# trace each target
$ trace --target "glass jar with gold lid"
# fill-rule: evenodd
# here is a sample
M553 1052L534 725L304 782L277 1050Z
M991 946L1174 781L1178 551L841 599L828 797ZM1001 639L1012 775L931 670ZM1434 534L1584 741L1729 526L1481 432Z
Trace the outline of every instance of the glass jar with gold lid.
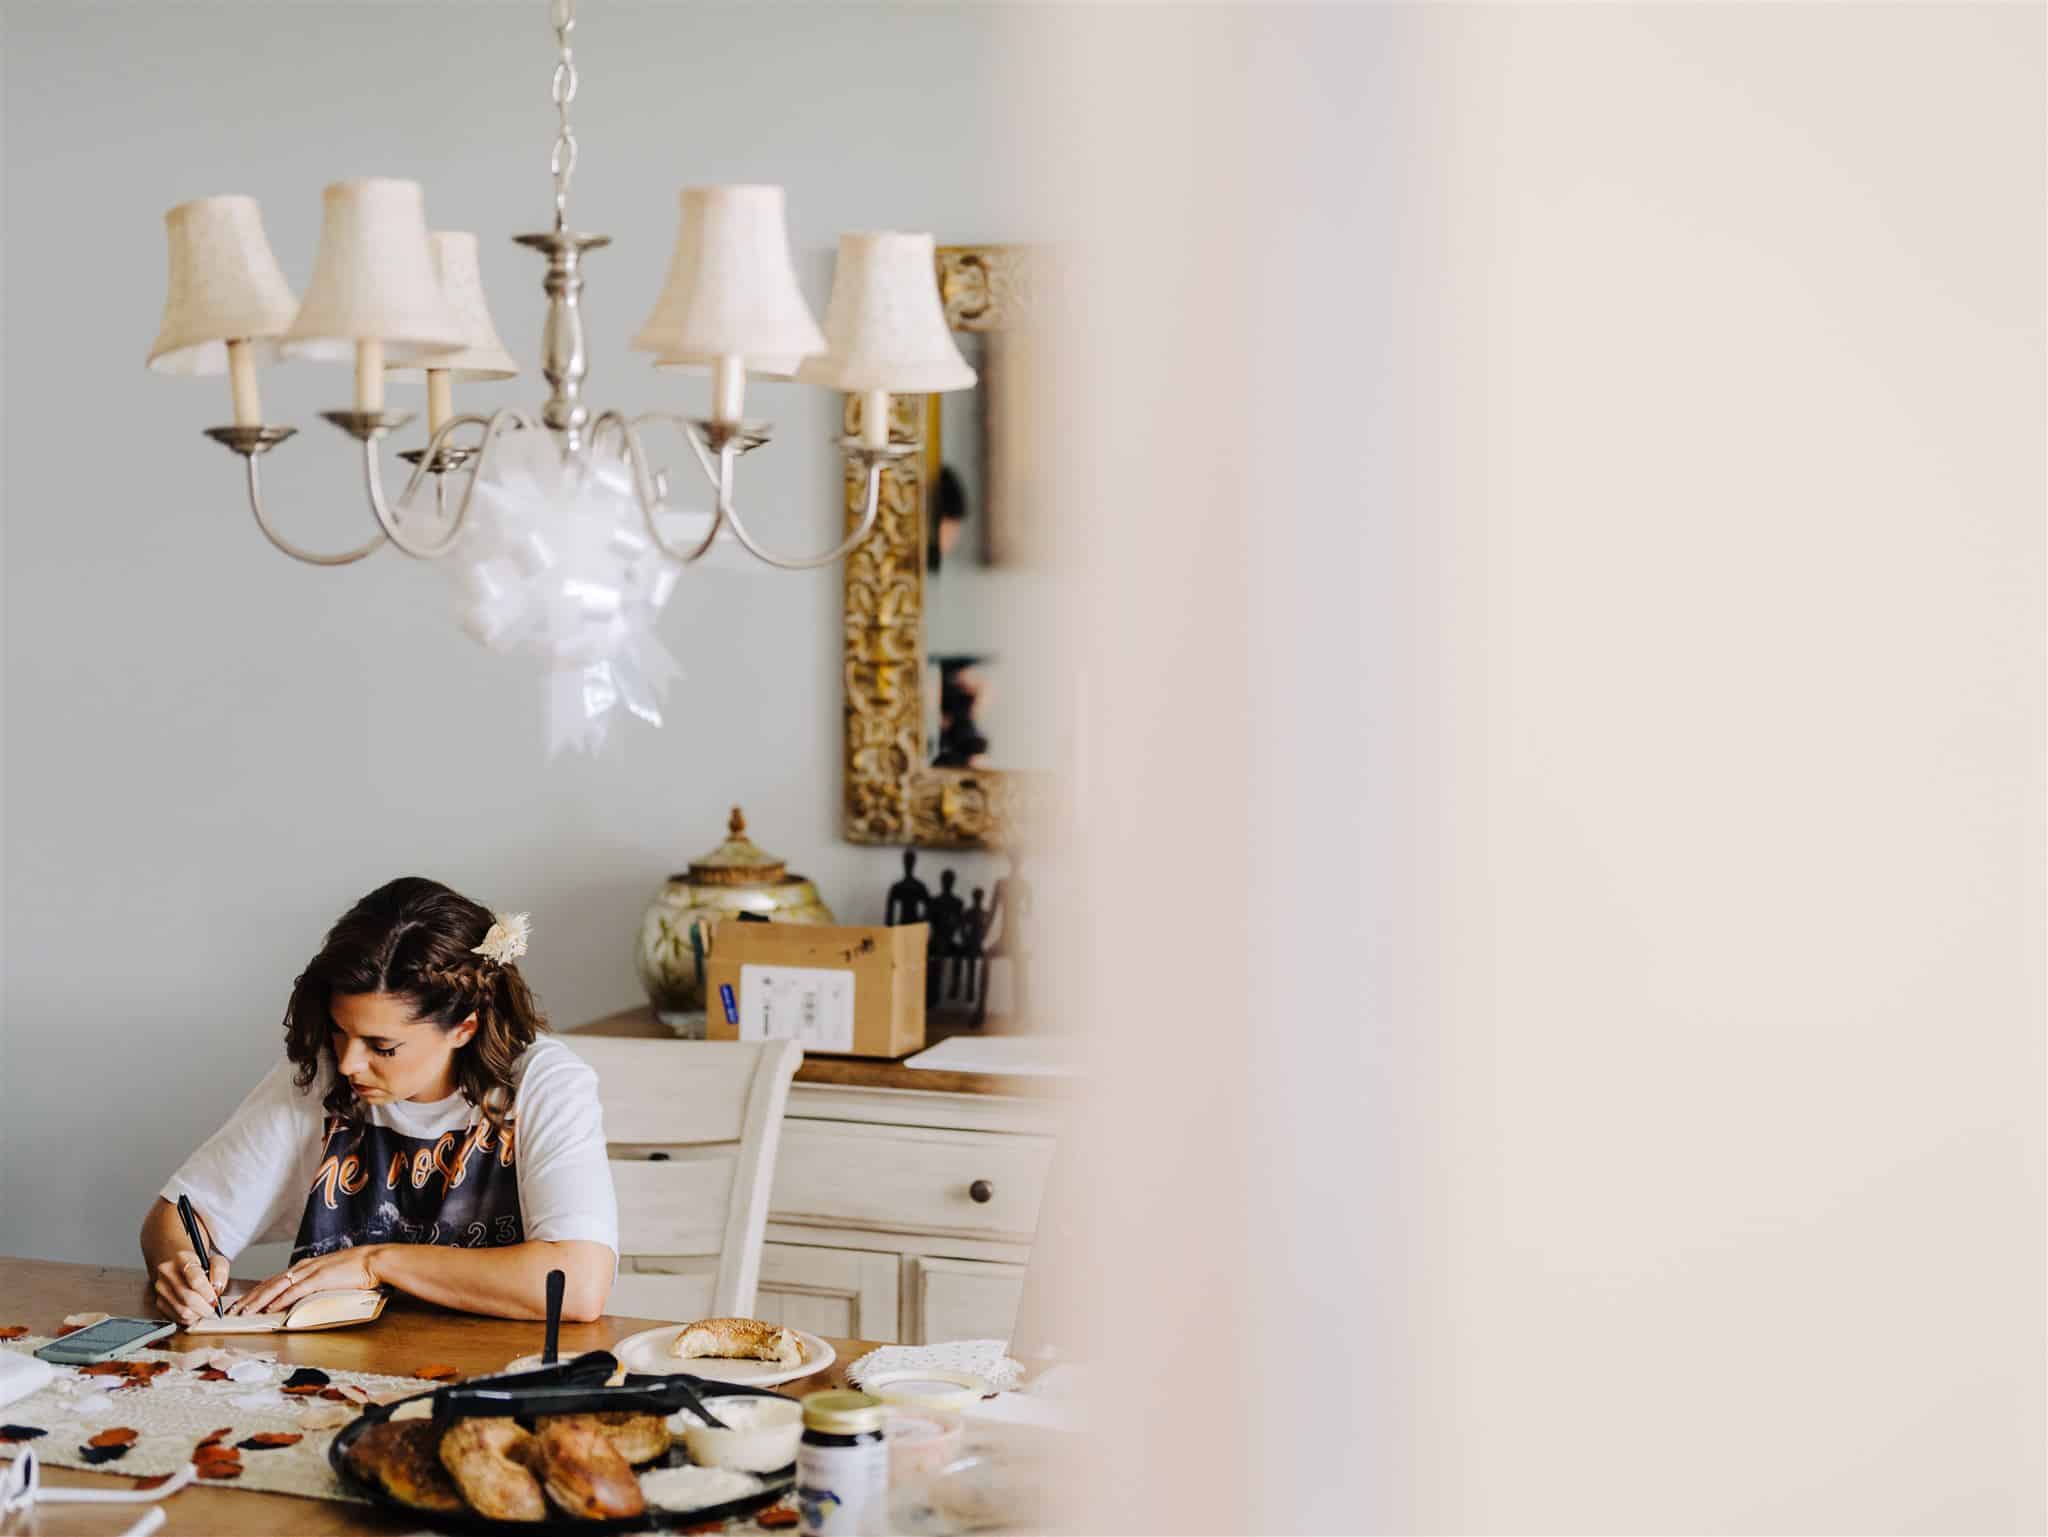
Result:
M832 924L835 918L809 879L788 872L784 860L762 850L747 837L743 809L732 808L726 841L666 880L643 917L635 950L638 974L659 1017L677 1031L701 1036L704 1001L703 963L711 944L711 931L719 920L750 912L775 922Z
M861 1537L890 1529L886 1521L889 1469L885 1430L885 1407L879 1399L857 1391L831 1390L809 1393L801 1399L803 1427L796 1460L796 1496L802 1537Z

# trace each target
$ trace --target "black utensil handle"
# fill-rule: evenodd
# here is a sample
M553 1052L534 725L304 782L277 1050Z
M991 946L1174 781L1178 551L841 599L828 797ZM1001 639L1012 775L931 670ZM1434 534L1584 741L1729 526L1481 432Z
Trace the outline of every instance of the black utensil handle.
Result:
M607 1350L595 1350L583 1353L568 1361L490 1379L495 1386L510 1383L540 1385L565 1384L581 1386L603 1385L618 1371L617 1357Z
M565 1384L509 1387L487 1381L444 1388L435 1392L433 1414L437 1420L476 1417L533 1416L633 1410L668 1413L682 1406L681 1395L671 1388L636 1388Z
M546 1326L543 1356L543 1364L551 1366L558 1360L559 1335L567 1275L562 1269L549 1270L546 1279Z
M618 1369L617 1358L607 1351L599 1350L585 1353L569 1361L519 1372L473 1379L468 1383L450 1385L456 1388L485 1383L494 1388L517 1387L548 1387L562 1385L585 1387L597 1386L608 1382ZM447 1391L437 1388L429 1392Z
M439 1406L443 1394L460 1394L476 1386L487 1385L494 1389L570 1386L585 1388L600 1386L608 1382L618 1368L618 1361L610 1352L600 1350L586 1353L566 1363L529 1371L479 1379L445 1388L433 1389L382 1404L370 1404L364 1409L362 1418L373 1421L388 1419L401 1404L431 1399ZM453 1416L459 1418L478 1411L464 1411Z

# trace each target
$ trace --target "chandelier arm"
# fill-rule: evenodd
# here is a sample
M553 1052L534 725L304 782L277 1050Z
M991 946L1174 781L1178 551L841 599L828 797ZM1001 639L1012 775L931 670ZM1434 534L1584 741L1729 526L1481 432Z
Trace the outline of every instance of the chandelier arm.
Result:
M764 549L748 534L731 499L732 447L728 445L719 451L719 513L729 524L735 537L746 550L768 565L785 570L815 569L838 561L859 546L872 531L879 514L879 486L884 462L880 457L867 462L867 482L863 513L856 529L839 545L819 555L797 558L780 557Z
M457 416L444 423L431 437L400 496L395 514L386 501L375 438L364 438L364 460L366 485L372 511L385 535L401 552L415 559L436 559L450 551L463 530L479 480L488 466L490 450L497 435L509 425L528 430L532 423L519 412L507 407L488 418L472 415ZM456 429L470 424L484 428L476 459L454 519L443 538L436 542L415 544L399 531L398 517L409 510L423 478ZM445 509L445 499L437 478L437 502Z
M661 498L657 478L649 472L645 457L634 430L636 424L617 409L610 409L593 418L589 428L589 444L593 456L599 448L606 428L615 428L619 434L621 454L627 461L634 480L635 495L644 512L651 504L659 508Z
M629 425L635 436L645 424L652 422L673 426L689 445L708 484L716 491L718 484L718 472L715 460L709 455L699 435L696 422L677 413L667 412L648 412L631 419ZM659 476L649 475L647 497L658 505L662 502Z
M726 521L722 508L714 512L710 529L695 548L686 551L670 545L658 529L657 514L666 507L660 492L660 478L650 469L638 428L649 420L683 425L683 420L668 413L648 413L630 420L615 409L602 414L592 423L590 439L594 451L606 426L616 427L633 476L636 499L640 507L648 537L663 556L681 565L693 564L709 551Z
M439 460L455 431L463 426L476 426L485 429L477 450L478 462L470 480L471 489L484 467L497 418L512 414L502 410L492 417L470 414L452 417L431 435L398 499L397 511L401 516L409 512L422 480ZM437 505L445 506L443 491L445 475L436 474ZM468 502L465 496L461 511L466 514Z
M718 495L722 510L728 495L726 483L722 479L723 472L718 458L711 453L691 422L681 418L668 418L675 421L691 448L708 483Z
M268 520L262 501L258 455L246 455L248 495L252 511L259 529L276 548L296 560L316 566L333 567L354 563L373 553L386 542L386 536L381 532L366 544L352 551L338 554L323 554L306 550L287 540L274 529Z
M365 479L373 515L391 543L407 556L417 559L432 559L444 554L451 548L461 526L460 520L444 539L435 544L415 544L399 531L396 517L386 503L382 483L382 477L375 440L367 437L363 442Z
M766 550L746 531L732 499L733 462L736 457L736 440L727 440L714 452L705 444L695 422L666 413L650 413L635 421L659 420L672 422L681 429L705 476L717 494L712 533L699 548L698 555L707 550L720 525L729 526L738 542L754 557L777 569L796 570L816 569L839 560L859 546L872 531L878 518L880 476L884 465L899 454L863 456L868 475L862 515L856 529L843 542L828 552L806 557L783 557Z

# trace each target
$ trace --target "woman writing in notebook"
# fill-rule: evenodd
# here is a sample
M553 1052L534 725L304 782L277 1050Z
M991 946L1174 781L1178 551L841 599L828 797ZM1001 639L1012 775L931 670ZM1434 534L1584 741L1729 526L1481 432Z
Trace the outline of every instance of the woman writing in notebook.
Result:
M439 883L409 877L372 891L338 921L295 985L284 1017L285 1055L226 1122L171 1178L145 1220L140 1240L160 1311L191 1324L213 1314L234 1256L251 1243L293 1238L290 1267L223 1305L228 1313L281 1311L320 1291L384 1286L453 1308L519 1319L544 1316L546 1273L566 1271L565 1317L582 1321L601 1315L616 1267L617 1219L594 1071L552 1039L515 962L526 946L525 915L502 919ZM178 1197L190 1197L211 1252L211 1274L200 1263L178 1215Z

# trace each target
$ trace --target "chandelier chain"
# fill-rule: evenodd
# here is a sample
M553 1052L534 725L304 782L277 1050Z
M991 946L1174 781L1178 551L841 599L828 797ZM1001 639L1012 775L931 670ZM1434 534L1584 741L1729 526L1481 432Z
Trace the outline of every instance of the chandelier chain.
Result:
M551 153L550 166L555 185L555 229L566 230L566 206L570 186L577 160L577 141L570 122L570 107L577 93L578 79L571 40L575 24L575 0L551 0L552 21L558 44L559 56L551 81L551 96L558 113L558 134Z

